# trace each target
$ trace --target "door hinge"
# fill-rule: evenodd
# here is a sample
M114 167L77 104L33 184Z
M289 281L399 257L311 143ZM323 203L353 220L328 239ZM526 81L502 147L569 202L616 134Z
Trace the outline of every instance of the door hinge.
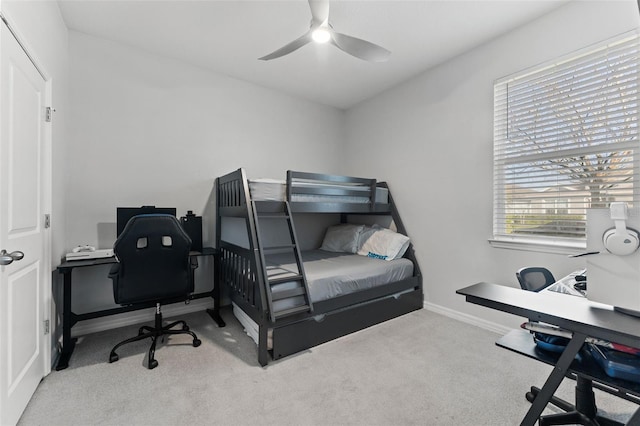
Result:
M55 108L50 107L46 107L45 112L45 121L47 122L51 122L52 120L52 113L56 111Z
M50 214L45 214L44 221L44 227L45 229L50 228L51 225Z
M44 333L45 335L49 334L50 330L50 319L49 321L48 319L44 321Z

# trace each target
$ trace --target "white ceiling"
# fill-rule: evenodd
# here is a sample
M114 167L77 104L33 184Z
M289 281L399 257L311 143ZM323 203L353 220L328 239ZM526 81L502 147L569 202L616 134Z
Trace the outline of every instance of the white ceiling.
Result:
M331 45L309 44L287 56L267 62L256 59L283 46L306 32L311 18L307 0L269 0L172 0L59 0L63 18L70 29L120 42L230 76L320 103L346 109L436 65L540 16L562 5L568 0L482 0L469 1L449 0L336 0L331 2L330 21L336 31L381 45L393 53L386 63L369 63L348 55Z

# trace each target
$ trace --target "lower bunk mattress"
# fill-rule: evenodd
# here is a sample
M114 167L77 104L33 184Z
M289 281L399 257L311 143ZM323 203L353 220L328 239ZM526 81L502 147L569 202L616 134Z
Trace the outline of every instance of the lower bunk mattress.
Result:
M311 302L317 302L381 285L402 280L413 275L413 263L408 259L404 258L388 261L355 254L331 252L317 249L302 252L302 256ZM270 277L283 275L289 273L293 274L297 273L297 267L291 255L284 253L268 255L266 269ZM273 287L273 292L289 290L296 282L279 284Z
M412 261L404 258L388 261L355 254L337 253L320 250L312 250L302 252L303 265L309 289L310 298L313 303L403 280L412 276L414 267ZM291 256L287 254L275 254L269 256L266 262L267 273L271 277L280 277L297 274L297 267ZM234 314L245 328L246 332L258 343L258 325L235 304L233 308ZM273 294L299 286L299 282L291 281L272 286ZM280 303L295 305L295 301L291 299L275 302ZM285 309L288 305L279 305L278 309ZM269 338L268 348L272 346Z

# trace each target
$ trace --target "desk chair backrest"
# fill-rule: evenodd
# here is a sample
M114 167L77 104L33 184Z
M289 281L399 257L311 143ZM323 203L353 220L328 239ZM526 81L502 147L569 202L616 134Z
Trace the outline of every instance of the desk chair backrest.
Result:
M131 304L165 300L186 297L193 292L192 270L190 266L189 255L191 240L174 216L163 214L138 215L129 220L123 231L114 244L114 252L119 262L118 267L110 276L113 280L114 300L120 304Z
M522 289L537 292L549 286L555 282L555 278L549 270L543 267L525 267L517 271L516 275Z

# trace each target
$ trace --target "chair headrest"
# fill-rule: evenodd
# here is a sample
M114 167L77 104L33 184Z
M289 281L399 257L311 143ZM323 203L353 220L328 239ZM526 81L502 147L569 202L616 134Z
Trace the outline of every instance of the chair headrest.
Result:
M132 217L128 222L120 235L114 244L114 251L116 255L123 250L134 247L138 249L145 248L152 248L156 246L172 247L178 250L184 250L189 251L191 246L191 240L176 217L168 214L146 214ZM140 239L146 239L142 243Z

